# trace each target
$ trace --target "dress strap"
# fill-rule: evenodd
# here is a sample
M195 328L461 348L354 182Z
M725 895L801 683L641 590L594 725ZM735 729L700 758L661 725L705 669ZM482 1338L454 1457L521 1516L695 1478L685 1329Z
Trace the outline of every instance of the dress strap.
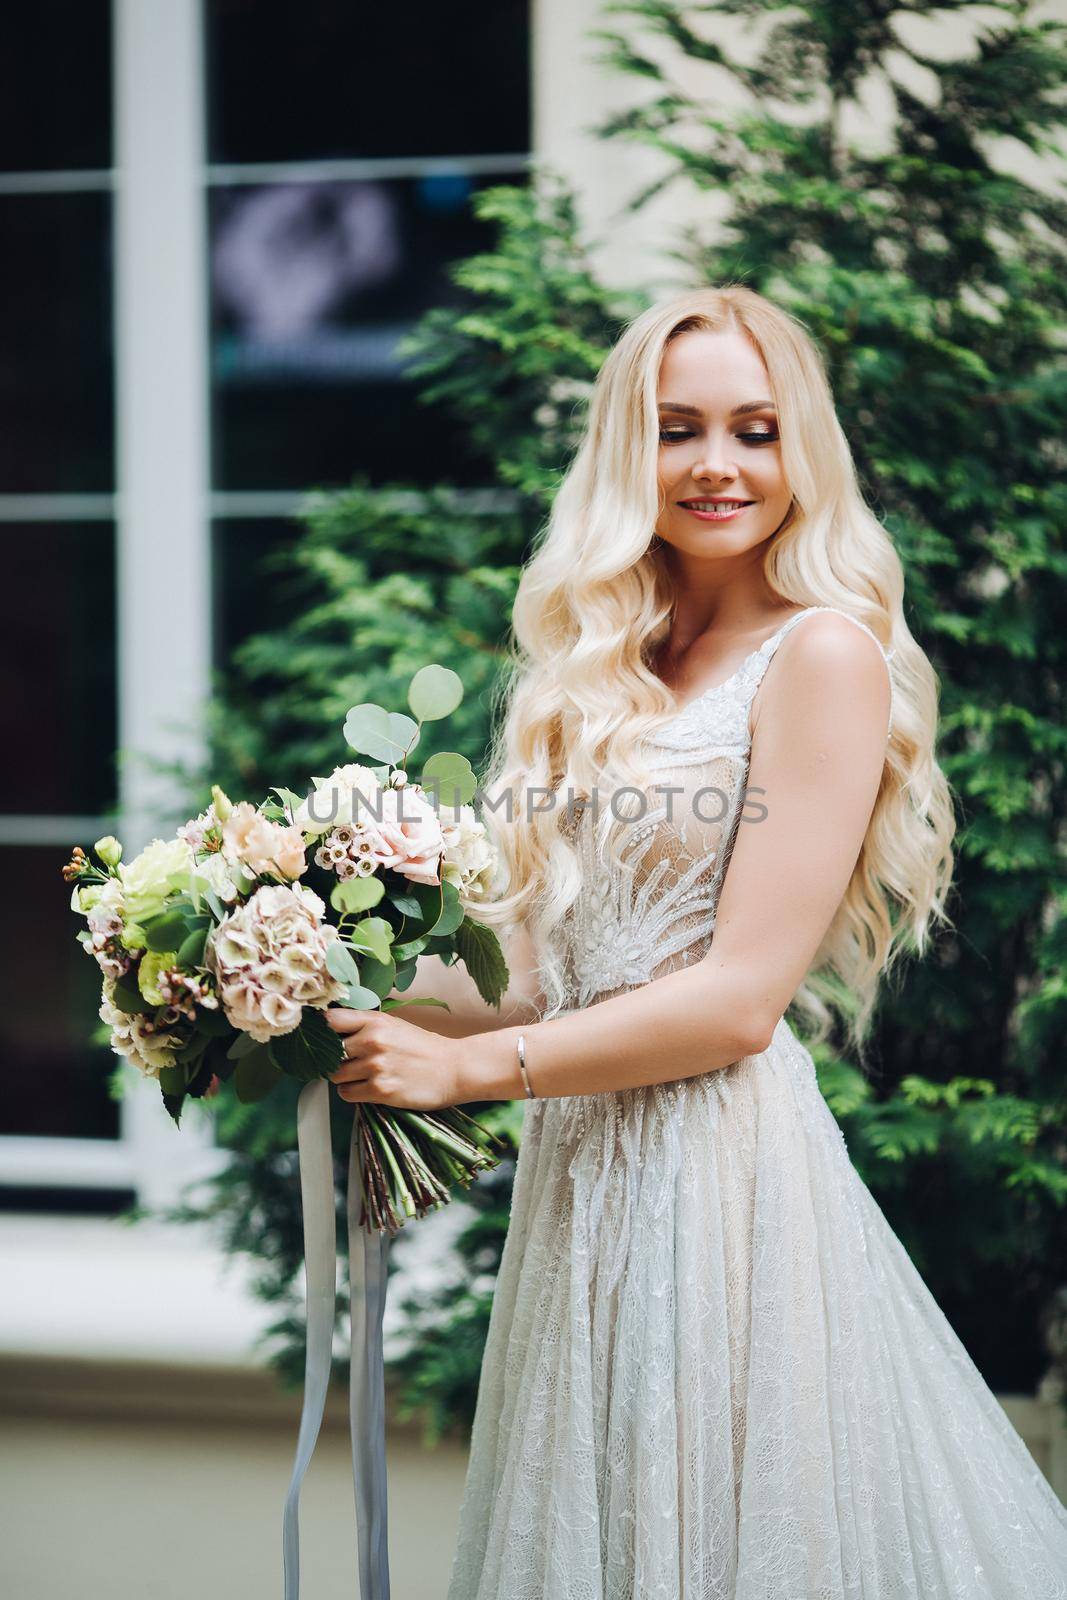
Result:
M759 675L761 680L767 665L782 641L793 628L807 617L822 612L832 612L846 618L870 636L878 646L888 667L895 653L894 649L887 650L870 627L847 611L831 606L814 606L799 612L787 620L779 630L763 643L758 653L763 658ZM891 705L887 737L892 733L893 720L893 689L892 674L890 670Z

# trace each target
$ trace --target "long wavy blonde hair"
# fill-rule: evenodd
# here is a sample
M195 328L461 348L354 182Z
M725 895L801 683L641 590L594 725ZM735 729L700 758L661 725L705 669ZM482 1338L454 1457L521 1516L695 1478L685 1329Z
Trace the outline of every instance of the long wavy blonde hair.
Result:
M923 954L934 921L951 922L944 909L952 874L955 823L950 788L934 754L938 709L938 675L904 623L902 566L887 532L864 501L818 348L800 321L748 287L730 286L687 291L649 308L630 323L604 361L592 390L583 437L519 581L508 648L511 670L500 681L494 701L495 732L481 789L490 802L482 815L501 853L494 898L477 912L478 919L503 928L525 923L536 944L548 1017L563 1009L564 993L554 934L582 888L575 850L560 827L560 805L529 805L525 794L586 796L605 772L641 790L652 777L641 761L640 742L678 711L675 697L649 666L670 633L674 604L672 583L654 530L664 505L658 481L660 365L668 342L687 330L737 330L748 336L767 368L778 413L783 466L794 500L782 527L767 541L763 570L769 589L785 603L848 610L893 650L894 722L874 811L845 895L794 1002L814 1043L827 1037L834 1011L844 1018L849 1040L861 1053L881 980L904 948Z

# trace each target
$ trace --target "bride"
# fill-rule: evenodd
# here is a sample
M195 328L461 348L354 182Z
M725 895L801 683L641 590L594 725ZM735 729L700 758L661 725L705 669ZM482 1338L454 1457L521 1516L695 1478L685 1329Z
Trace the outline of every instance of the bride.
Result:
M425 957L407 997L440 996L451 1011L330 1012L348 1057L334 1075L343 1098L418 1107L525 1097L510 1223L488 1331L448 1600L1047 1600L1067 1595L1067 1516L853 1167L804 1045L825 1038L836 1011L849 1044L861 1052L882 977L905 949L921 956L946 911L954 823L948 786L934 756L938 680L903 619L903 572L889 537L863 499L816 348L801 324L759 294L737 287L688 291L637 316L606 359L594 388L584 437L520 584L512 618L519 648L485 788L504 866L498 898L478 914L505 929L512 982L499 1013L487 1010L464 971Z

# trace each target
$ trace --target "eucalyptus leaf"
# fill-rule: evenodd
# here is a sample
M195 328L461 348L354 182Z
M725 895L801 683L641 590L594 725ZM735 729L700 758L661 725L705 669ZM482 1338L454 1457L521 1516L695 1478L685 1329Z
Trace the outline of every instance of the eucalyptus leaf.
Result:
M326 965L332 976L345 983L358 983L360 978L359 968L348 947L341 939L331 943L327 948Z
M352 1009L380 1009L381 997L371 989L356 984L350 986L345 996L345 1004Z
M443 902L440 915L431 932L438 937L454 933L463 921L465 914L458 890L454 884L446 880L441 885Z
M461 703L464 691L462 681L456 673L450 669L436 664L430 664L420 669L414 676L408 689L408 703L415 717L420 721L431 721L440 720L450 715Z
M389 903L406 918L423 918L423 906L415 895L406 891L390 891L388 895Z
M351 942L358 950L365 951L383 963L391 960L392 928L386 919L379 917L368 917L355 924L350 931Z
M433 794L442 805L455 806L471 802L477 790L477 779L473 768L466 757L456 752L436 752L427 760L420 779L421 785Z
M350 912L354 913L371 908L380 902L385 892L385 888L381 879L374 875L352 878L336 884L330 895L331 907L342 913Z
M391 959L383 963L367 955L360 963L359 983L365 988L384 998L396 984L396 963Z
M345 720L343 732L348 745L359 753L368 754L395 767L410 752L418 738L418 724L402 713L390 713L385 708L373 703L363 703L350 709Z

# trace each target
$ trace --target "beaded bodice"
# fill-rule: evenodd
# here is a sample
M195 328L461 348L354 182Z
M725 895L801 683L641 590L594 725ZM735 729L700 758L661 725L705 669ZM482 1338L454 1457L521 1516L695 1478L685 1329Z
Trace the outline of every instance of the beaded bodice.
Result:
M655 776L642 814L619 825L615 850L606 854L597 838L594 811L579 812L567 832L578 855L583 891L566 915L561 932L568 1007L577 1008L646 982L703 956L711 944L719 895L739 828L763 815L759 795L747 789L751 741L749 708L778 645L804 617L836 607L813 607L795 614L747 658L731 677L694 698L646 741L645 756ZM867 626L851 615L848 619L875 637ZM598 800L606 808L611 796Z

